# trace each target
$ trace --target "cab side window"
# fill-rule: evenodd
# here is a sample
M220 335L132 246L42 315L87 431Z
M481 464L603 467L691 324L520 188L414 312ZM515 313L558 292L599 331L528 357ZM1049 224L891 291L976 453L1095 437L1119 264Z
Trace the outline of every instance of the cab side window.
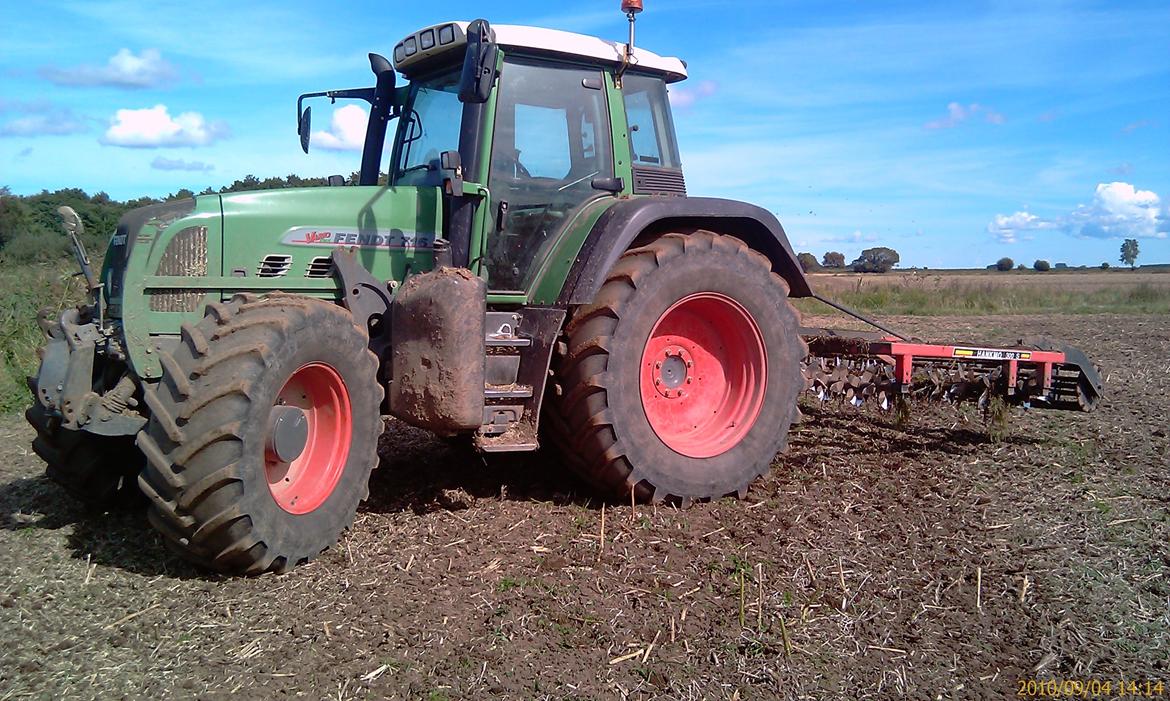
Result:
M685 187L665 83L661 78L632 74L624 77L622 91L627 120L635 194L647 194L686 195Z
M644 91L625 94L625 101L630 133L630 140L633 162L637 164L658 166L663 164L662 151L660 147L657 128L648 94Z

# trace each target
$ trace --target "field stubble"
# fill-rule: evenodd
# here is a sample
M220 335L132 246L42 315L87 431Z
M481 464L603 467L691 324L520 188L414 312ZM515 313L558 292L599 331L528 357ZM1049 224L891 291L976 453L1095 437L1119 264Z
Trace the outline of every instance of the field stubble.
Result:
M861 311L913 315L1034 314L1049 312L1066 314L1103 313L1170 313L1170 273L1114 270L1040 273L1022 271L1000 272L965 272L899 271L880 275L843 273L810 275L811 284L817 293ZM814 300L798 302L804 313L823 313L825 308Z
M1008 440L992 445L975 413L920 407L905 428L886 416L808 403L789 450L743 501L724 500L687 509L599 504L548 454L486 462L482 458L396 423L387 432L369 500L339 545L289 575L248 579L207 576L170 555L139 514L87 514L41 476L42 467L26 448L31 433L13 417L0 422L0 697L264 697L303 694L313 698L674 698L999 698L1014 696L1018 679L1170 679L1170 533L1167 429L1170 334L1164 318L1139 316L895 319L897 325L926 338L970 337L1002 342L1025 330L1076 341L1106 368L1107 398L1096 414L1016 413Z

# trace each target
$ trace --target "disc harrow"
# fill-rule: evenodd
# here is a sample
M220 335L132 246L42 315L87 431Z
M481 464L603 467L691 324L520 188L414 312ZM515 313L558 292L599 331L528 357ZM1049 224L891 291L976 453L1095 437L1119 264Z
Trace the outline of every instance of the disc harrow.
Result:
M1093 411L1101 394L1102 382L1098 371L1079 350L1044 340L1021 342L1009 348L974 345L946 345L922 343L879 334L803 328L802 334L810 349L803 368L807 391L822 402L835 402L859 407L868 403L882 410L892 409L901 401L931 401L955 404L974 403L986 410L997 396L1007 404L1022 407Z

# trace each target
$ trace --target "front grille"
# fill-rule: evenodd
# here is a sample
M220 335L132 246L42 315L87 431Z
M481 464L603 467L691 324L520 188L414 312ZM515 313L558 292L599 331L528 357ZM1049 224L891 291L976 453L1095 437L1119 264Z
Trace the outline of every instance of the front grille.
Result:
M310 261L306 270L305 277L310 278L327 278L332 277L334 270L333 262L331 257L316 257Z
M205 293L201 291L192 291L177 289L159 289L148 293L150 300L150 310L161 312L193 312L197 310L200 301Z
M687 192L683 173L681 169L675 169L639 166L635 165L632 169L634 184L633 190L635 194L650 195L671 195L686 196Z
M286 275L291 267L292 258L290 255L270 254L263 258L260 262L257 273L258 277L267 278L278 277L282 277Z
M120 256L109 262L111 267L121 269L125 267L129 254L140 234L147 238L151 238L176 220L191 213L195 209L195 199L184 199L165 203L138 208L128 212L121 217L117 225L116 234L120 245L114 247L116 253L120 252ZM120 295L120 287L116 292Z
M203 226L182 228L170 241L154 273L159 276L194 277L207 277L207 228ZM149 292L149 306L152 311L167 312L195 312L205 292L179 289L161 289Z
M203 226L185 228L178 232L169 243L160 261L155 274L159 276L201 277L207 276L207 228Z

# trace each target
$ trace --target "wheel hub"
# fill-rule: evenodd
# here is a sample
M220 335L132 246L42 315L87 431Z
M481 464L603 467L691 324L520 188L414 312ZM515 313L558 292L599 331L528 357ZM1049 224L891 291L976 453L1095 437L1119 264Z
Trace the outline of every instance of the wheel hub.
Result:
M304 411L296 406L279 405L274 407L270 413L268 425L268 436L266 448L270 458L283 463L291 463L301 456L308 442L308 421Z
M655 362L654 371L654 383L656 391L665 398L676 399L685 396L686 385L693 383L694 379L691 375L694 367L694 358L682 345L670 344L663 351L663 358Z

